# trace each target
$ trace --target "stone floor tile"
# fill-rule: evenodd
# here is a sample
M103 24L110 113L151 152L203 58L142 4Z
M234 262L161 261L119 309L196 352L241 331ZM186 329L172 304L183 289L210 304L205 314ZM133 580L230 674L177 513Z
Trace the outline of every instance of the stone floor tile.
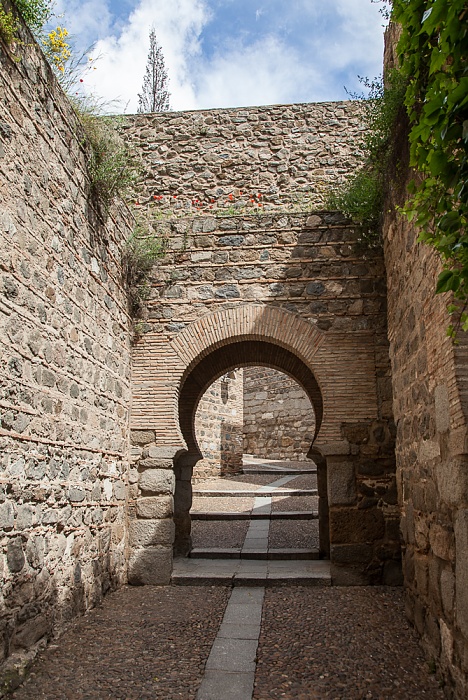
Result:
M255 672L255 663L257 647L257 640L247 639L230 639L217 637L214 642L206 664L206 670L221 670L229 672L244 673L250 673Z
M200 688L197 695L197 700L251 700L254 681L254 673L228 673L221 671L215 671L207 670Z
M236 624L227 622L223 622L219 629L217 637L229 639L235 639L258 640L260 629L259 625L253 624ZM252 588L252 590L259 590L261 589ZM235 587L233 591L234 593L237 589Z
M253 604L229 604L222 623L254 625L260 625L262 610L261 605Z
M229 601L230 604L255 604L262 605L264 596L264 592L253 589L247 588L249 587L243 588L239 587L232 591Z

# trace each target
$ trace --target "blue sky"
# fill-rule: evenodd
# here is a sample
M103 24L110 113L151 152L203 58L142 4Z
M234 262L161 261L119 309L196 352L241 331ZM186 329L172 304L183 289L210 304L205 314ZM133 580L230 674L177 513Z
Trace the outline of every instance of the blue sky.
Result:
M56 21L71 30L78 52L96 43L93 55L101 57L84 77L83 87L106 100L120 100L120 111L135 112L144 74L149 43L148 35L152 24L162 47L170 80L171 106L177 110L346 99L345 85L351 92L360 90L357 75L373 77L381 72L383 45L383 21L377 5L368 0L57 0L56 13L65 15Z

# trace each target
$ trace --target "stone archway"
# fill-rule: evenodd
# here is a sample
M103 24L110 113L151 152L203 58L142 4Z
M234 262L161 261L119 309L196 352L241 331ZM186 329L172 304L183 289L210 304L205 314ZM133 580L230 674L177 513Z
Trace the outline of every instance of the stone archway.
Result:
M378 402L375 336L372 331L346 332L324 332L297 314L275 306L247 302L206 314L187 325L172 337L155 333L146 338L135 361L137 378L140 366L144 371L144 382L138 383L134 403L134 441L139 452L135 474L134 500L130 502L130 545L129 580L133 583L160 583L169 581L172 565L172 546L176 522L179 552L190 547L191 470L200 456L193 430L194 417L198 400L207 386L226 371L242 364L263 364L288 373L306 389L316 412L317 424L312 456L327 479L321 478L323 527L327 530L322 533L323 553L328 555L328 538L334 583L365 583L386 580L385 570L393 570L398 554L389 522L395 520L390 498L384 496L392 489L391 435L386 421L382 419ZM370 498L371 489L378 489L381 499Z
M305 391L309 398L315 414L315 431L314 440L319 431L323 416L323 401L321 391L314 375L308 365L290 350L269 340L240 340L236 338L212 350L211 354L205 354L184 379L179 393L179 413L180 427L187 446L187 452L178 458L175 469L176 479L174 509L174 519L176 527L175 540L175 553L186 554L191 548L190 528L191 484L192 470L202 455L197 443L195 432L195 414L199 402L209 385L219 377L237 367L256 366L264 366L284 372L297 381ZM318 473L319 495L319 511L322 515L320 533L320 550L322 556L328 556L329 552L327 491L326 486L325 461L319 460ZM313 456L313 444L311 444L309 455Z

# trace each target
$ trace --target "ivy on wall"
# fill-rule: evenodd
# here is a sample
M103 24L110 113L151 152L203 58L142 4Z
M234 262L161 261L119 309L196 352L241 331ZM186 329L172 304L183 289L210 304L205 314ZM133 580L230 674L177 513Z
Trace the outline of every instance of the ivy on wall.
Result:
M401 211L420 229L420 240L433 246L440 254L444 262L444 269L437 282L436 292L453 292L456 302L448 310L461 312L459 323L464 331L468 330L468 239L466 229L468 214L468 3L463 0L393 0L391 19L401 25L402 31L397 47L401 75L407 84L404 100L410 123L409 141L410 149L410 165L419 174L409 185L410 196ZM455 331L451 326L448 332L453 335Z

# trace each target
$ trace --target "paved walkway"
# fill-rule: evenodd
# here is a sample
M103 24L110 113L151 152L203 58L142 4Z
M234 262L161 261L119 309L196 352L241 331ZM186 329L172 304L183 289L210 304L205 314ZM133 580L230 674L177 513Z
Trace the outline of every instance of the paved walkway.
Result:
M397 588L331 588L325 562L280 553L281 558L270 558L276 549L316 550L316 518L303 515L315 511L316 495L297 496L293 490L314 491L314 473L300 474L296 483L293 474L280 474L283 465L274 464L275 475L265 475L263 467L253 464L250 474L196 487L219 494L232 489L252 496L229 496L231 515L243 514L252 519L222 519L214 501L226 503L226 495L197 495L194 509L201 517L194 520L194 541L202 555L184 560L180 566L211 567L235 565L237 574L225 568L215 581L181 576L175 585L164 587L125 588L108 596L103 605L74 622L66 632L40 655L26 683L13 694L16 700L298 700L370 700L443 699L443 693L424 659L414 632L404 618L403 591ZM294 586L268 576L279 566L283 575L297 573L300 566L322 566L322 585L311 585L311 578L293 579ZM279 496L273 491L287 488L293 492ZM207 550L218 550L217 558L207 558ZM229 561L226 550L236 550Z

